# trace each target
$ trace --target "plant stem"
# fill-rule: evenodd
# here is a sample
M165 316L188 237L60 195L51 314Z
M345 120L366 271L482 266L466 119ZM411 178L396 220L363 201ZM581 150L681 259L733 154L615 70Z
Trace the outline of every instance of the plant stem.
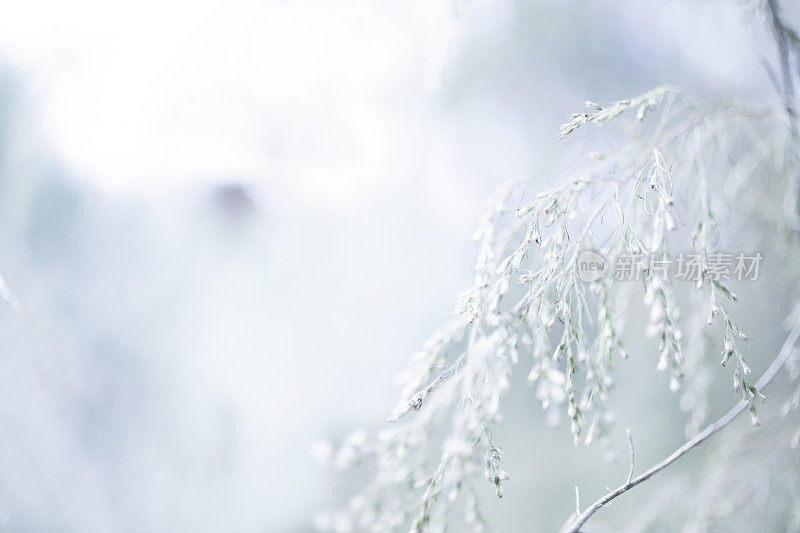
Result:
M592 504L583 512L567 521L562 529L562 533L578 533L581 527L595 512L608 503L667 467L689 451L705 441L710 436L725 426L743 411L748 404L745 400L740 400L731 410L681 446L666 458L649 469L638 477L631 479L616 489L607 493ZM762 390L775 376L790 354L800 334L800 326L790 332L779 353L755 385L758 390Z
M785 100L788 112L793 116L794 100L795 95L792 71L789 65L791 54L789 47L790 41L788 32L789 28L784 24L780 16L780 11L777 0L767 0L767 8L769 12L770 21L774 35L778 48L781 70L783 89L783 96Z
M773 34L777 45L782 79L782 90L784 102L789 122L790 135L795 147L800 141L800 125L798 125L797 106L794 83L794 74L790 66L792 55L790 47L793 43L792 38L797 39L795 32L788 26L784 22L780 15L780 10L777 0L767 0L766 5ZM795 211L800 214L800 179L796 177L794 185L795 189ZM796 73L800 77L800 70Z

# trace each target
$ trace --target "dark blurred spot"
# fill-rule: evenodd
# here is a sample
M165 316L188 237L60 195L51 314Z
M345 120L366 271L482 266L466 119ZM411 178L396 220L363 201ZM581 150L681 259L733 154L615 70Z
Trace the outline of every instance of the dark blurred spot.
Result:
M215 186L212 191L212 202L224 225L231 229L236 229L240 228L250 220L256 211L256 206L251 194L245 186L239 183L231 182Z

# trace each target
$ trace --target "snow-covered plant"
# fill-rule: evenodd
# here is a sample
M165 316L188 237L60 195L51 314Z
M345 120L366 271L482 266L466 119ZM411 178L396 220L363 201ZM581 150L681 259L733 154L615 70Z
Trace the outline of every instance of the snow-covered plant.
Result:
M554 422L565 414L575 446L607 440L612 418L606 401L614 389L614 367L629 357L623 341L626 300L638 300L649 313L648 335L654 339L652 353L636 354L651 359L690 416L686 429L692 439L664 461L634 479L632 442L630 471L626 483L569 519L564 530L575 531L600 507L671 463L747 408L755 426L762 389L792 352L787 346L760 381L753 376L747 361L748 337L737 322L736 297L719 264L728 264L740 274L757 277L760 257L720 251L721 234L746 231L785 255L798 256L800 156L794 84L800 40L780 17L773 0L756 4L775 34L781 62L781 105L759 107L734 101L702 103L680 88L664 84L640 95L604 106L589 101L560 128L557 137L566 143L576 130L619 122L634 125L627 142L619 149L592 154L587 164L560 185L530 197L528 184L514 184L499 194L481 220L475 236L479 249L473 285L458 297L454 320L436 333L414 357L389 425L372 439L360 433L349 436L335 455L340 467L371 459L378 465L375 479L335 519L324 522L335 529L441 531L450 519L460 519L479 531L484 527L474 488L483 476L501 498L509 475L503 467L502 450L492 431L502 419L501 402L514 370L522 365L542 407ZM730 380L742 400L722 419L700 431L707 414L707 389L714 379ZM720 355L716 371L707 365L708 346ZM686 326L696 331L694 344L688 344L683 332ZM800 407L800 388L786 408ZM676 274L693 283L676 282Z

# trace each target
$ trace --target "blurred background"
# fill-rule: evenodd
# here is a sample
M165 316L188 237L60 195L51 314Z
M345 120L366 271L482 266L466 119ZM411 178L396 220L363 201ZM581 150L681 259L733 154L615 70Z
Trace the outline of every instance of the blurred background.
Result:
M471 283L475 250L470 238L487 198L508 180L526 179L541 187L553 184L591 148L609 143L598 128L567 144L554 139L559 125L587 99L603 103L637 94L665 80L703 95L772 102L777 98L760 60L775 61L771 38L737 1L422 0L158 1L128 3L31 1L3 4L0 14L0 272L21 306L0 311L0 531L310 531L316 512L339 507L369 475L369 469L343 475L313 461L317 440L381 428L399 392L394 378L425 339L451 315L455 295ZM511 479L501 502L486 483L486 515L499 531L547 531L559 526L573 509L572 488L579 481L587 502L624 479L628 464L604 462L602 447L574 450L566 427L547 428L532 391L524 386L525 368L507 399L507 423L498 429ZM686 415L655 369L655 360L636 336L643 356L621 367L614 402L620 421L611 433L624 460L624 427L632 427L640 465L650 465L682 442ZM757 286L740 322L752 330L755 373L763 369L779 343L784 301L767 287ZM669 497L663 485L650 484L603 511L596 528L620 529L652 502ZM711 401L711 414L723 413L733 401L726 372ZM669 474L677 483L708 460L701 450Z

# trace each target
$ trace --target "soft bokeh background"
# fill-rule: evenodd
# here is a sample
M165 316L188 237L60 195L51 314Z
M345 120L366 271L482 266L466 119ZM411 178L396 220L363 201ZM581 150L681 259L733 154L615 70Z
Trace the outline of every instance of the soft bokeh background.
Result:
M339 438L354 428L379 429L397 396L395 377L412 353L450 315L454 296L471 282L472 232L488 195L513 178L551 185L593 145L607 143L600 129L565 144L554 140L560 122L589 98L602 103L636 94L666 79L703 95L770 101L776 97L760 59L775 60L769 36L733 1L596 1L473 0L459 4L438 0L169 1L128 3L32 1L0 4L0 272L21 302L20 312L0 312L0 531L308 531L317 511L342 506L369 471L344 476L314 463L308 450L320 437ZM572 486L579 481L587 501L624 478L627 464L605 464L601 447L573 450L566 428L546 429L524 372L507 400L508 422L498 430L512 478L500 503L486 484L487 513L499 531L550 531L573 509ZM624 453L624 426L633 428L640 465L651 464L682 441L684 416L649 356L647 345L634 339L643 356L620 368L614 443ZM753 332L756 372L778 345L784 302L764 292L755 291L742 322ZM603 511L602 521L618 526L661 494L654 484ZM732 402L725 373L711 407L716 414ZM701 451L676 470L690 473L705 457Z

